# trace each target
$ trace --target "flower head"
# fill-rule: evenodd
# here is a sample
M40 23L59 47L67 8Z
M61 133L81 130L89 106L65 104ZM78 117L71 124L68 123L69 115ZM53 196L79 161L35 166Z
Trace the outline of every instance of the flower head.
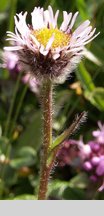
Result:
M32 24L27 26L26 20L27 12L23 13L20 13L15 16L15 34L11 32L6 32L9 38L7 39L15 43L15 45L10 47L5 47L5 49L12 50L17 50L19 57L19 59L25 67L29 67L29 71L30 71L38 77L43 79L48 77L56 82L61 82L66 79L66 78L75 67L75 66L80 60L83 54L84 45L85 45L95 38L99 33L94 35L96 29L92 29L92 25L91 27L89 19L84 22L73 32L73 26L77 18L78 12L73 15L64 11L63 14L63 21L59 29L57 23L59 12L59 10L57 10L54 16L51 6L47 7L49 9L44 11L43 8L35 7L32 13L31 12Z

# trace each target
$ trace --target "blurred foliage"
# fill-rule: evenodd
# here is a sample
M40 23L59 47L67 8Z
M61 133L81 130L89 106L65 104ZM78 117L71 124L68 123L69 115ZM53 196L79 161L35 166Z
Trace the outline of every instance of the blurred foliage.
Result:
M91 54L84 58L78 68L64 84L55 87L56 89L56 93L54 97L54 104L55 117L53 125L53 137L61 133L63 128L66 128L73 119L76 113L79 113L84 110L88 111L88 119L85 124L75 136L75 138L79 138L79 134L83 134L85 140L89 140L91 136L91 132L96 126L99 119L102 123L104 120L104 55L104 0L76 0L72 1L62 0L30 0L32 1L24 0L0 0L0 50L5 45L6 31L9 30L13 31L14 27L14 21L13 17L15 12L26 11L31 12L35 6L44 6L45 9L50 4L55 10L60 9L61 15L63 10L75 12L77 9L80 13L75 26L86 19L90 19L93 25L97 27L97 32L99 31L102 33L92 42L87 47ZM38 179L40 159L41 143L41 121L40 104L38 95L34 95L27 87L24 94L24 84L12 78L6 70L0 68L0 199L13 199L15 200L20 199L29 200L36 199L36 197L38 186ZM89 184L89 180L87 174L75 171L68 167L60 169L56 167L55 172L53 175L48 191L49 199L94 199L104 199L104 194L102 193L95 195L95 193L88 190ZM7 120L9 123L8 127L6 131ZM59 23L61 22L62 16L60 16ZM18 109L18 113L16 115L16 109ZM23 95L23 101L20 100ZM66 176L66 171L67 173L67 179Z

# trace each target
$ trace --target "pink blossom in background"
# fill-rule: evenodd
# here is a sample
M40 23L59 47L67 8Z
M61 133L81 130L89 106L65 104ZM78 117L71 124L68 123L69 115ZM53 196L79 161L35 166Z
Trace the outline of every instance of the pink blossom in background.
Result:
M88 173L89 177L89 179L93 182L97 183L98 184L102 186L99 187L99 191L102 191L104 188L104 183L101 185L101 181L104 182L104 127L99 121L98 126L100 126L100 130L93 131L93 133L94 139L85 144L81 138L79 141L75 140L68 140L64 142L63 146L60 151L57 157L59 165L60 166L70 165L71 167L74 163L74 167L79 168ZM77 159L77 163L75 163L76 159Z
M2 58L3 64L2 62L1 67L8 69L9 72L11 77L16 79L19 73L23 73L22 77L21 80L24 84L28 84L29 87L32 92L37 93L38 93L39 89L39 81L37 81L35 77L32 76L29 72L25 74L23 72L23 69L20 64L18 56L16 53L16 52L9 51L6 51L2 52Z
M30 89L31 89L32 92L37 93L39 92L39 81L36 81L38 80L34 77L32 77L30 73L27 73L27 74L23 76L22 80L24 84L28 84Z
M99 143L104 144L104 125L101 124L101 122L98 122L99 129L95 131L93 131L92 135L93 133L93 135Z
M4 68L8 69L8 70L12 76L16 76L18 73L19 72L21 71L21 68L18 61L18 57L15 52L7 51L5 51L1 53L2 62L3 62L1 66Z

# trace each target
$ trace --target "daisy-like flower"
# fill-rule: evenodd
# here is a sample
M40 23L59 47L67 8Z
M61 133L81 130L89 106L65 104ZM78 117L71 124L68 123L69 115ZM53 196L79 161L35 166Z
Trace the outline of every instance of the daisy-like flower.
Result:
M57 10L54 16L51 6L47 8L49 9L44 11L43 8L35 7L31 14L32 20L32 25L27 25L26 21L27 11L23 14L22 12L18 14L14 17L15 19L15 33L7 32L8 38L7 40L13 41L15 45L10 47L5 47L6 50L13 51L13 50L18 51L19 59L25 67L41 80L45 78L51 79L55 82L63 82L66 78L72 71L80 60L83 54L84 46L94 39L99 33L95 34L95 27L93 30L89 20L84 21L74 32L73 27L77 17L78 13L77 11L74 15L65 11L63 13L63 21L59 29L57 23L59 12L59 10Z

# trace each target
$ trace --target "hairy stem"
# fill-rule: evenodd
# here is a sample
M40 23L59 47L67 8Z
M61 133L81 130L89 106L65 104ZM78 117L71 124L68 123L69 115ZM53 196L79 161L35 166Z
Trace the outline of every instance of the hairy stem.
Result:
M49 79L48 81L43 84L42 95L42 101L43 119L43 142L41 158L40 178L40 183L39 188L38 199L41 200L45 200L46 198L47 189L48 185L49 173L50 173L47 165L48 153L49 148L52 143L52 84Z

